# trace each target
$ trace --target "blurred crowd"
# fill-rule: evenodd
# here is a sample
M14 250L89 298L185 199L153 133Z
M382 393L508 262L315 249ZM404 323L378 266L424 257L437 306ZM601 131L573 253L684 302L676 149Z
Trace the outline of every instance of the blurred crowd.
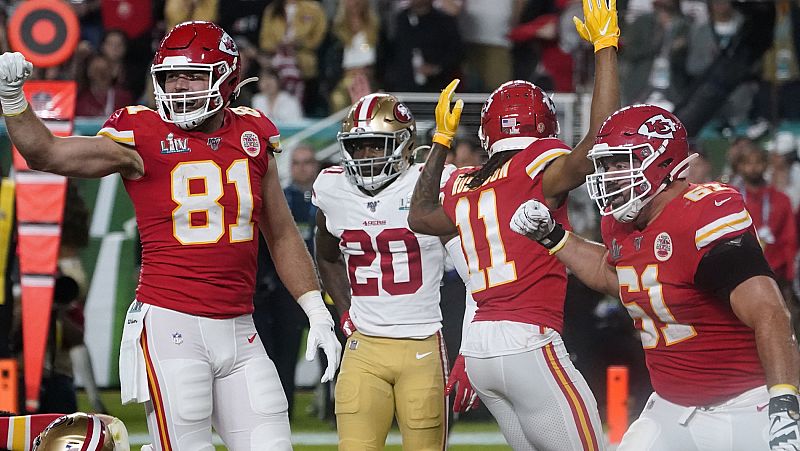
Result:
M245 88L238 103L260 108L278 122L291 122L303 117L321 117L348 106L353 98L379 89L394 92L438 92L453 76L462 78L461 89L468 92L490 92L501 83L512 78L530 80L549 92L583 92L591 88L591 51L575 33L571 16L580 16L581 0L225 0L69 0L81 20L81 41L72 59L62 66L38 71L38 78L75 79L80 85L79 116L103 116L128 103L153 104L149 69L154 49L169 28L185 20L215 20L236 39L241 51L245 77L258 76L262 80ZM717 56L736 47L740 29L748 23L732 0L618 0L622 33L620 55L624 104L647 102L667 106L679 105L691 92L690 87L703 80ZM788 101L800 86L800 66L797 59L798 7L796 2L777 0L774 30L765 24L765 31L774 45L730 97L720 115L727 124L800 117L798 103ZM20 0L0 0L0 20L9 17ZM9 49L5 34L0 32L0 51Z

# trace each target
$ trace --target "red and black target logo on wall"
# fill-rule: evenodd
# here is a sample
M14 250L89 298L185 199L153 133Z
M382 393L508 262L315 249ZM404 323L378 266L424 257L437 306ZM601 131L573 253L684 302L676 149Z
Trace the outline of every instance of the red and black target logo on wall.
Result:
M59 65L69 59L77 45L80 33L78 18L70 5L62 0L28 0L23 2L17 7L9 21L8 34L10 46L15 51L23 53L28 60L38 67L47 67Z

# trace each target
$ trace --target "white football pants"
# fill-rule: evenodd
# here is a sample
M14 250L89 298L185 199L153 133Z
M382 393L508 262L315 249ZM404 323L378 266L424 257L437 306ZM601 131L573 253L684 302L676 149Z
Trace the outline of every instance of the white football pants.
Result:
M212 424L230 451L265 450L291 450L290 429L287 411L288 405L274 364L267 356L250 315L227 319L214 319L190 315L151 305L145 316L142 341L151 399L145 403L149 431L156 451L213 451L212 438Z
M730 400L712 407L687 407L671 403L653 392L641 414L624 435L617 451L749 451L768 450L768 411L769 395L766 387L760 387L746 392Z
M538 349L516 354L485 358L465 357L466 369L471 382L481 400L495 417L505 438L515 451L596 451L605 449L605 441L595 398L582 375L575 369L560 337L556 336L551 342Z

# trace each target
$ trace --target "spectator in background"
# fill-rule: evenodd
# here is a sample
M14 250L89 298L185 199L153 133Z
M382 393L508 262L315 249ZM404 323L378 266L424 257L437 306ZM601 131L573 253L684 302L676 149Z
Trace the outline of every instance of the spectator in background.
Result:
M762 81L757 99L755 115L759 118L765 118L776 124L783 119L800 120L800 103L796 101L800 96L800 62L798 58L796 36L800 36L800 32L797 21L800 16L800 8L793 2L786 0L778 0L776 4L776 19L775 23L773 47L764 55Z
M332 28L333 34L342 48L342 77L330 96L330 111L337 111L347 107L353 102L350 92L351 87L358 78L365 79L370 86L374 77L374 67L376 60L376 51L379 29L379 19L369 0L340 0ZM367 92L371 91L367 86Z
M744 21L743 16L732 5L731 0L713 0L709 1L710 19L704 22L695 22L690 30L687 50L686 67L687 75L692 83L702 81L704 74L720 54L726 52L732 44ZM729 97L725 105L716 115L726 123L736 125L745 121L750 110L757 86L756 82L746 82L736 87Z
M241 67L240 91L238 96L230 103L234 106L250 106L254 95L258 90L258 85L252 82L256 82L262 66L259 60L261 57L258 48L254 45L245 36L240 36L234 39L239 49L239 56ZM268 67L267 63L262 67Z
M126 36L125 69L125 79L120 79L136 98L144 92L146 75L149 79L149 69L152 58L152 42L155 24L154 15L154 0L101 0L101 11L103 27L108 35L117 29ZM101 52L108 56L108 52L101 47ZM147 93L153 93L151 88Z
M400 12L395 18L395 37L387 42L385 66L382 71L387 90L394 91L429 92L439 92L457 73L463 55L460 35L456 21L453 17L433 8L432 0L410 0L408 8Z
M327 18L319 2L311 0L274 0L264 11L262 19L259 45L261 49L269 54L272 59L272 67L277 70L282 86L302 101L306 111L311 111L310 106L316 106L317 99L318 73L319 73L317 51L327 32Z
M565 1L559 1L554 4L552 12L539 15L533 20L523 23L511 30L509 37L518 45L517 54L519 55L522 50L532 45L537 63L532 73L526 75L524 79L529 79L547 91L574 92L573 79L573 62L572 57L566 50L561 48L559 39L560 27L560 6ZM574 23L566 32L573 34Z
M288 411L291 419L293 409L293 396L295 389L295 373L303 331L308 325L306 317L279 278L264 239L260 236L256 290L254 296L254 310L253 319L260 337L269 356L274 362L289 405ZM308 145L301 144L291 152L291 184L283 190L290 209L301 236L305 241L309 251L313 253L313 234L315 222L316 208L311 202L311 188L319 170L319 164L316 159L314 149Z
M110 67L110 71L115 81L115 86L126 89L129 87L127 83L129 79L128 68L126 63L126 59L128 40L125 34L120 30L108 30L105 34L99 49L99 53L105 57Z
M259 75L258 87L259 91L252 98L252 107L261 111L271 120L281 123L301 120L303 117L303 112L299 100L287 91L281 89L280 83L277 72L272 69L263 69Z
M764 249L764 254L770 266L775 273L776 279L783 290L789 288L794 276L794 261L797 250L797 233L794 216L788 196L767 183L765 176L768 166L768 153L751 140L740 140L739 145L740 149L736 158L733 162L733 168L740 181L735 185L742 194L754 225L757 229L759 241Z
M100 0L70 0L69 3L72 7L78 17L80 25L80 39L87 41L95 48L99 46L103 31L103 27L100 12Z
M512 78L512 68L511 42L507 36L511 28L517 24L520 12L524 4L523 0L496 0L494 1L467 1L464 5L459 20L459 24L464 43L464 63L467 76L467 86L478 92L488 92ZM473 76L478 76L476 81Z
M225 0L225 6L219 10L219 20L218 25L229 32L234 39L242 37L253 43L258 42L261 26L261 22L264 10L269 2L269 0Z
M88 116L92 117L107 116L120 108L132 104L133 98L129 91L116 85L111 63L104 55L94 54L88 58L76 101L76 116Z
M627 82L621 84L622 104L643 103L652 103L671 110L676 102L680 101L687 82L685 67L689 25L678 6L678 0L653 0L653 12L641 15L626 29L621 48L620 57L622 68L621 78Z
M164 16L167 30L171 29L176 25L185 21L200 20L216 22L218 18L219 4L219 0L165 0L164 7Z

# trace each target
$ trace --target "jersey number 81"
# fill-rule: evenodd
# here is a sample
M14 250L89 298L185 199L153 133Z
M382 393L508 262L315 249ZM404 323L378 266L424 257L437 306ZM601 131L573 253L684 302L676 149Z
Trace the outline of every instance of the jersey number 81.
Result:
M185 162L180 163L171 171L171 198L178 205L172 212L173 234L182 245L210 244L218 242L225 234L224 207L219 201L224 193L224 185L230 184L234 185L238 200L238 209L235 223L227 226L230 243L250 241L255 237L252 216L254 202L251 189L248 159L239 159L232 162L223 175L222 169L212 160ZM190 184L192 180L201 180L205 191L197 193L190 192ZM198 216L204 218L202 225L194 225L192 219Z

